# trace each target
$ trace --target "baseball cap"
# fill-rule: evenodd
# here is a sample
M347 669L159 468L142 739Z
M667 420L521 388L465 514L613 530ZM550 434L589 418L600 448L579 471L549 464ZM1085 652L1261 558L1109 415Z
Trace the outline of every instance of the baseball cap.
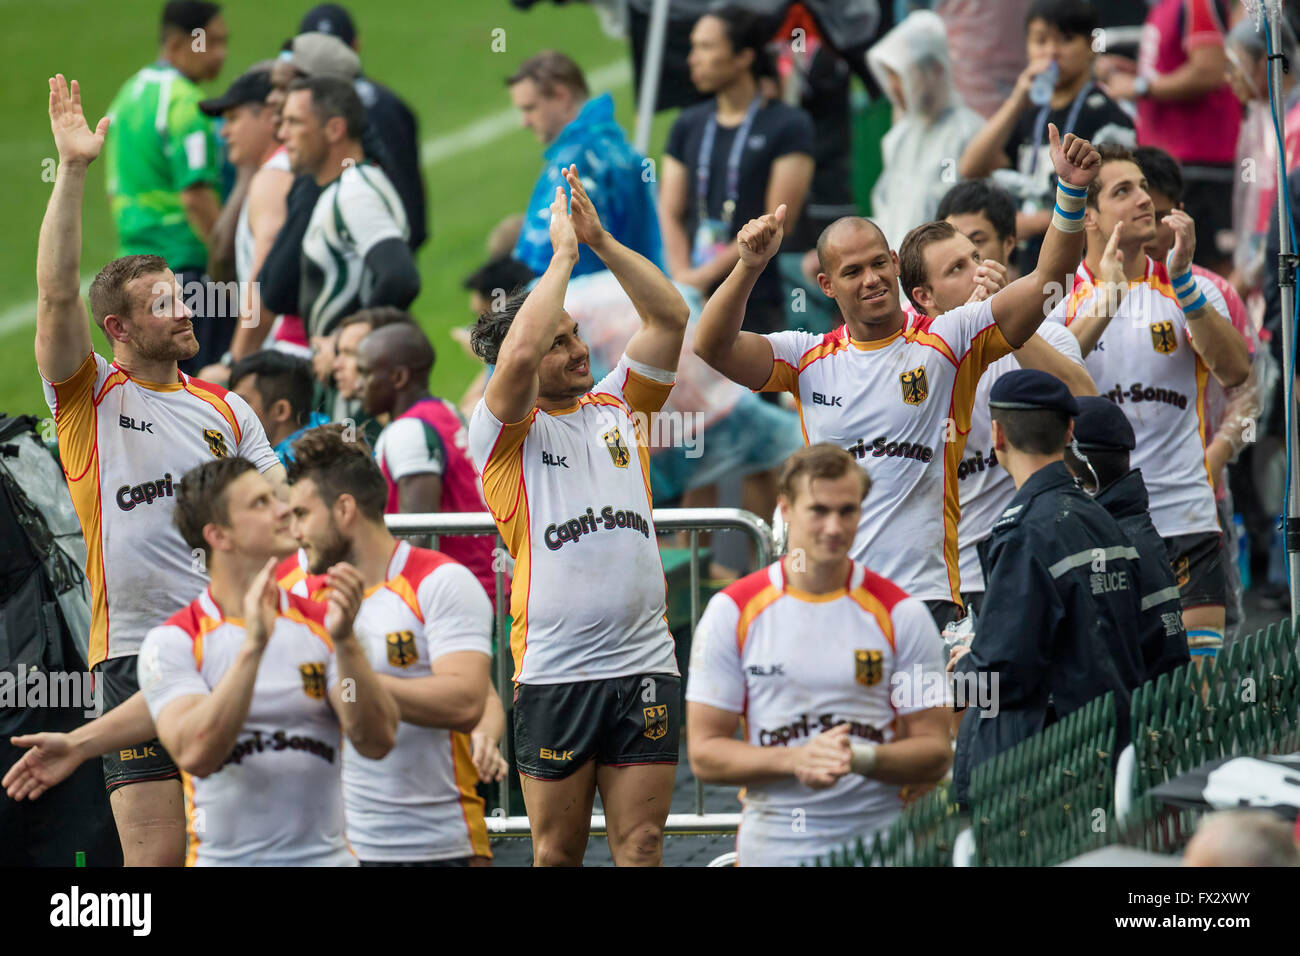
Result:
M292 41L292 52L288 59L291 64L308 77L331 76L350 82L360 74L361 65L359 57L339 38L324 33L312 32L297 35Z
M319 4L307 12L301 20L298 30L299 34L317 32L334 36L350 47L356 36L355 26L349 13L342 5L332 4Z
M199 108L206 116L219 117L228 109L248 103L264 103L272 89L269 69L252 69L236 78L222 96L200 101Z

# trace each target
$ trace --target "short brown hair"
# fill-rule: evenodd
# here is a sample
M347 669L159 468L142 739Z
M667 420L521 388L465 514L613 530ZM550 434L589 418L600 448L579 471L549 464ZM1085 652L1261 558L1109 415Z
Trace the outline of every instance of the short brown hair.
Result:
M308 477L312 480L322 500L329 506L343 493L353 497L361 514L372 521L382 521L388 497L387 483L367 443L358 435L355 441L344 439L344 424L329 424L310 429L292 444L288 468L289 481L296 482Z
M505 82L507 88L528 79L535 81L540 93L545 96L553 96L557 86L566 86L580 99L588 98L589 90L581 69L576 62L566 55L557 51L545 50L527 58Z
M1124 161L1133 163L1142 168L1132 150L1127 147L1117 143L1104 143L1096 147L1101 158L1097 174L1087 188L1086 205L1094 209L1098 208L1098 200L1101 187L1100 174L1100 169L1109 162Z
M778 492L792 503L795 498L795 489L798 479L806 474L810 480L821 479L835 480L842 477L851 470L859 476L861 487L861 500L865 499L871 488L871 480L866 471L858 466L854 457L842 448L829 443L819 443L804 448L792 454L783 465L778 481Z
M416 319L408 312L400 308L389 306L377 306L358 310L342 319L335 328L336 333L348 326L359 324L367 324L371 326L372 331L389 325L401 323L416 325Z
M165 273L168 268L166 261L158 255L136 255L116 258L104 266L92 282L89 291L89 297L92 317L102 332L107 316L114 314L125 317L130 317L135 307L125 286L135 279L147 275Z
M929 244L956 237L958 233L954 226L945 220L937 220L920 225L908 232L899 250L900 278L904 292L909 300L918 311L924 311L921 305L914 298L912 292L913 288L927 284L927 273L924 253Z
M229 524L229 504L226 492L232 483L247 472L256 470L255 465L248 459L237 457L225 457L208 462L187 472L176 487L175 498L174 522L184 541L191 549L202 552L210 559L202 530L210 523Z

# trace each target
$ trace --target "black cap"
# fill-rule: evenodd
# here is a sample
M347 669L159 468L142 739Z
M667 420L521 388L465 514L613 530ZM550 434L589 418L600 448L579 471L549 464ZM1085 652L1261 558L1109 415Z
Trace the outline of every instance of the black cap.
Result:
M314 7L306 13L299 24L298 33L320 32L335 36L351 47L356 37L356 30L349 12L339 4L321 4Z
M222 96L201 101L198 106L202 112L211 117L219 117L227 110L248 103L264 103L272 90L270 70L261 69L248 71L236 78Z
M1077 399L1079 411L1075 419L1074 437L1079 447L1086 449L1130 451L1135 449L1135 435L1131 424L1122 410L1114 403L1107 399L1095 396L1088 396Z
M1018 369L1000 376L990 390L989 407L996 408L1035 410L1052 410L1062 412L1072 417L1079 413L1078 402L1061 380L1044 371L1029 369Z

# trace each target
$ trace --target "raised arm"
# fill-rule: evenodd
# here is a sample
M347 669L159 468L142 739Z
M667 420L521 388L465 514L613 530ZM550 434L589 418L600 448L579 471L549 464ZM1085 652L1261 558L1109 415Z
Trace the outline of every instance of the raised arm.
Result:
M101 152L109 125L108 117L101 119L93 131L87 125L82 109L79 85L75 79L69 88L62 73L49 80L49 116L59 159L55 183L39 235L37 255L37 325L35 353L39 373L49 382L61 383L73 375L93 349L88 317L80 292L81 210L88 166Z
M485 390L485 400L488 410L502 423L515 423L527 416L535 406L539 388L538 371L542 359L553 345L557 335L557 320L562 314L566 290L572 270L578 259L578 242L569 213L567 198L562 187L557 187L551 210L550 235L554 252L549 265L520 308L500 346L495 370Z
M627 294L641 319L641 329L633 335L625 351L629 358L663 370L676 371L690 311L685 301L670 280L654 263L620 243L603 228L595 208L585 190L575 164L562 173L572 190L571 221L577 239L590 247L613 274Z
M991 301L994 318L1009 344L1017 348L1029 339L1048 314L1048 300L1069 281L1082 257L1084 245L1084 207L1087 188L1097 175L1100 168L1100 155L1088 141L1067 133L1063 143L1054 124L1048 126L1052 159L1058 179L1056 212L1046 233L1035 269L994 295Z
M1078 341L1082 355L1086 358L1092 351L1127 295L1129 285L1124 266L1124 253L1119 247L1119 242L1122 237L1123 224L1118 222L1103 252L1097 275L1096 291L1072 320L1068 327Z
M1013 166L1012 160L1006 153L1006 143L1020 116L1029 104L1029 92L1034 79L1048 66L1048 59L1037 59L1026 66L1019 76L1011 95L1006 99L967 145L958 162L958 174L963 178L979 178L989 175L993 170Z
M1186 317L1188 334L1193 348L1220 384L1228 388L1242 385L1251 373L1248 344L1226 316L1220 314L1208 301L1197 285L1191 267L1195 246L1195 225L1191 217L1182 209L1174 209L1163 221L1174 230L1175 241L1170 258L1168 270L1173 288Z
M738 262L729 275L709 299L702 313L695 331L693 347L697 355L723 375L751 389L760 389L771 376L775 357L771 345L764 336L741 330L748 298L760 274L781 245L787 207L779 205L774 212L752 220L742 227L737 236Z

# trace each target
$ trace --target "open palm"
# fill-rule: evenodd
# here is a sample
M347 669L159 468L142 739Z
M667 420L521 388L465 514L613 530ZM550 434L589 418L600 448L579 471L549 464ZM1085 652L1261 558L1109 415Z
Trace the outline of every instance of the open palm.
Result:
M83 112L78 81L72 81L70 89L63 75L59 74L49 80L49 110L52 130L61 163L90 163L98 156L103 146L110 120L106 117L101 119L94 130L90 129Z

